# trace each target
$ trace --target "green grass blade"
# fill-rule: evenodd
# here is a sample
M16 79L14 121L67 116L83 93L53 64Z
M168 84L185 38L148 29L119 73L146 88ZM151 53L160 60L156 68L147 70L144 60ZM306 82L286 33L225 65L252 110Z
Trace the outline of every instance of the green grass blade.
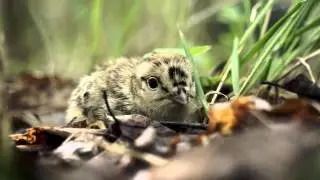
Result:
M302 28L299 29L299 31L298 29L294 35L295 36L300 36L306 32L312 29L317 28L320 26L320 17L319 17L307 25Z
M234 40L233 44L233 48L231 58L231 66L232 84L234 94L237 96L239 95L240 87L240 76L239 58L238 49L239 41L237 37Z
M270 0L261 11L258 15L254 22L251 24L245 32L241 39L239 43L239 52L242 48L242 47L246 41L251 35L254 31L255 29L264 18L265 14L272 8L274 1L275 0ZM215 91L220 92L221 89L223 84L227 78L232 67L231 64L231 56L230 56L226 65L226 67L223 72L221 81ZM211 103L214 103L217 97L217 95L214 95L212 100Z
M265 6L258 15L256 19L248 28L245 32L241 39L239 44L240 44L241 47L252 34L259 23L263 20L266 13L271 9L272 9L272 8L274 1L275 0L269 0Z
M207 52L211 49L211 46L207 45L203 46L198 46L192 47L190 48L190 52L192 56L199 56L206 53Z
M252 84L252 82L251 82L255 75L258 69L262 68L261 66L263 62L264 61L265 61L267 57L271 52L275 46L275 45L279 45L278 43L282 41L280 40L287 37L283 35L285 34L289 34L289 31L290 33L292 29L297 16L292 16L294 17L291 17L281 29L272 37L270 43L268 43L264 50L256 62L253 69L251 71L248 76L248 77L243 84L241 88L240 93L242 94L246 93L246 91L253 85L249 85L249 83Z
M241 65L247 62L252 59L252 58L258 51L264 47L267 42L276 32L283 24L283 23L287 21L288 17L289 18L301 8L304 2L301 2L297 4L284 16L275 24L269 29L263 37L244 55L241 61Z
M184 35L181 30L179 30L179 34L181 42L182 45L185 51L186 56L190 61L193 67L193 76L195 80L197 96L198 99L202 104L206 113L208 112L208 104L205 97L202 87L198 70L196 66L195 60L194 59L190 51L189 45L185 39Z
M252 7L251 2L250 0L243 0L244 12L245 16L248 21L248 25L250 20L250 17L251 5Z
M256 83L261 81L262 80L266 79L266 75L267 76L270 69L271 68L272 56L270 53L261 64L259 68L259 72L258 70L252 78L251 81L249 81L248 87L253 87Z
M254 32L255 29L264 18L265 14L271 9L274 1L272 0L270 0L261 11L257 16L257 17L255 20L248 28L245 32L241 39L239 43L239 48L241 51L242 47L247 40ZM230 57L229 58L226 67L223 72L224 75L226 72L226 75L222 77L228 78L227 77L229 72L230 72L231 68L231 64ZM220 86L220 83L216 91L220 91L222 84ZM242 59L241 62L243 61ZM242 62L241 64L243 64Z
M303 27L309 17L310 14L312 10L315 6L315 2L316 4L318 0L308 0L304 5L299 13L298 17L299 17L295 24L293 29L294 29L293 33L286 39L286 44L285 42L284 48L289 48L287 47L291 46L291 45L295 38L297 38L298 37L294 36L296 31L301 27Z
M266 15L264 19L264 21L262 25L259 37L260 40L264 35L267 30L271 16L272 10L271 8Z
M298 48L294 50L291 50L285 53L280 59L276 59L276 60L272 62L271 69L267 79L269 81L273 81L281 75L281 76L284 74L288 74L287 70L286 68L288 64L298 56L305 54L308 54L313 48L316 43L320 40L320 36L317 37L310 42L302 45ZM320 31L318 31L313 34L315 35L320 33Z

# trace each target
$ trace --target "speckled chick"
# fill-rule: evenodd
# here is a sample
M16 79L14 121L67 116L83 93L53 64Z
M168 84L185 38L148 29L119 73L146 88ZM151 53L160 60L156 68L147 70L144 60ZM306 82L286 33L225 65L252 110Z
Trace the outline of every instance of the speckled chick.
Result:
M114 114L119 115L140 114L149 117L153 120L164 121L192 121L190 114L194 113L199 108L199 104L196 99L195 84L192 77L192 67L189 61L183 56L178 54L164 53L158 53L154 52L144 58L140 57L130 58L118 58L113 64L102 66L89 75L81 78L79 83L72 93L68 103L68 107L66 113L66 119L68 123L75 118L87 118L97 120L104 120L105 116L109 114L103 94L104 90L106 92L109 104Z

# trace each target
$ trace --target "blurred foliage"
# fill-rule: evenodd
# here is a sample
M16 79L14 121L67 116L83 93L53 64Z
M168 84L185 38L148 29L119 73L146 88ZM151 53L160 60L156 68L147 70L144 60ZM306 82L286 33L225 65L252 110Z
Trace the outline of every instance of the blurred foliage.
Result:
M178 32L180 28L184 33L191 47L196 46L208 47L209 52L195 57L195 64L201 78L205 77L204 81L214 84L226 82L232 82L234 93L238 95L246 93L259 82L265 80L274 81L286 66L295 59L310 54L317 46L318 41L315 37L319 30L319 17L317 13L319 9L315 0L304 1L294 0L231 0L227 1L215 0L186 0L168 1L126 0L112 1L94 0L90 1L78 0L63 1L35 0L24 1L18 0L1 0L2 17L1 15L2 43L1 50L5 49L5 56L8 72L13 75L23 71L32 71L63 76L79 78L82 74L90 72L95 64L118 56L141 56L155 49L167 48L165 49L181 48L181 43ZM223 61L228 61L227 65L222 73L215 73L219 78L208 76ZM294 13L287 10L294 8Z
M285 27L291 27L286 32L287 36L279 40L280 36L274 40L278 46L270 42L280 32L280 24L270 32L267 31L286 13L288 8L301 1L295 0L279 0L275 1L259 0L231 0L227 1L215 0L178 0L173 2L168 0L161 1L131 0L108 1L98 0L87 1L81 0L76 1L72 0L43 1L35 0L24 1L18 0L0 0L2 12L1 21L2 36L1 50L6 52L5 57L7 66L6 70L11 74L16 74L22 71L31 71L43 73L50 75L57 75L78 78L82 75L91 71L94 65L111 58L122 56L141 56L155 49L168 48L181 48L181 44L177 29L182 30L191 46L204 46L211 47L208 53L195 57L195 61L200 76L209 78L205 80L211 84L217 84L217 82L211 82L209 75L222 61L232 60L234 65L241 61L238 65L232 67L233 71L233 86L237 94L244 93L251 87L261 80L274 80L281 69L290 62L297 57L309 53L313 48L307 50L309 39L299 50L289 43L297 43L299 38L312 38L319 21L316 8L302 7L293 15L301 19L294 20ZM229 69L217 75L222 77L223 82L230 82ZM251 67L253 61L260 58L255 69ZM261 66L268 74L255 71ZM243 78L249 76L250 81L243 82ZM303 19L308 19L309 24L301 23ZM283 55L283 49L292 48ZM262 53L267 46L269 53ZM290 33L296 33L296 36L289 37ZM235 43L235 38L239 38L239 42ZM270 63L272 59L280 59ZM277 55L270 53L277 51ZM236 50L233 45L239 46ZM292 26L295 22L298 25ZM230 58L232 53L234 58Z
M317 14L317 8L309 4L297 10L290 19L294 18L291 23L284 22L276 27L272 26L286 13L288 8L301 1L295 0L279 0L275 1L257 0L231 0L227 1L215 0L178 0L173 2L168 0L161 1L131 0L108 1L98 0L87 1L61 0L54 1L46 0L41 1L37 0L21 1L0 0L2 14L1 19L2 39L4 46L0 49L5 49L7 69L10 74L16 74L22 71L33 71L63 76L79 78L82 74L90 72L95 64L108 59L120 56L140 56L155 49L164 48L182 48L178 33L178 29L182 30L191 46L204 46L211 47L208 53L195 57L195 62L201 76L209 75L219 62L228 60L241 61L237 66L233 66L233 86L236 90L236 94L247 92L247 89L263 79L274 80L281 69L298 56L307 55L313 49L308 42L317 32L316 28L319 24L319 18ZM223 82L227 81L231 78L229 74L229 70L217 75L225 78ZM255 71L261 66L268 74ZM250 81L243 82L243 77L249 76ZM260 58L253 70L252 63ZM285 36L281 37L279 33L281 29ZM285 23L290 30L284 30ZM235 43L235 38L239 38L239 42ZM234 45L238 46L238 53L235 49ZM267 48L269 53L262 53ZM287 53L283 53L284 49L288 49ZM280 59L270 63L272 59ZM303 37L308 41L301 41ZM272 30L268 31L270 27L274 27ZM308 20L308 26L304 20ZM230 58L232 53L234 58ZM295 47L299 45L300 49Z
M9 72L14 74L27 70L39 71L52 74L75 77L90 71L94 64L103 61L110 57L116 57L121 55L132 56L137 56L148 52L155 48L165 47L170 48L179 46L178 26L185 32L188 39L196 45L213 45L209 55L201 62L199 67L202 74L207 74L217 61L226 60L231 52L233 37L242 33L245 27L248 13L243 14L244 8L235 0L226 1L212 0L178 0L173 2L169 0L159 1L138 0L134 1L130 0L107 1L99 0L86 1L82 0L59 0L55 1L45 0L31 0L27 1L15 0L1 0L3 27L8 54Z
M90 71L95 64L112 57L125 56L139 56L150 51L155 48L173 48L179 46L178 27L182 29L189 41L197 45L211 45L212 49L197 62L200 74L208 74L221 60L227 60L232 50L234 36L241 36L250 23L251 9L258 1L245 1L231 0L227 1L215 0L178 0L173 2L169 0L159 1L138 0L134 1L128 0L109 1L97 0L88 1L82 0L59 0L55 1L45 0L14 1L2 0L0 5L3 10L2 20L4 25L3 30L6 40L6 46L8 54L9 72L13 74L28 70L44 72L48 74L58 74L64 76L76 77ZM280 11L289 6L290 1L281 0L275 11ZM253 39L249 39L248 43L253 43Z
M2 5L5 10L4 25L8 28L5 34L8 40L7 42L10 58L10 72L15 73L24 70L39 70L48 73L75 76L88 72L93 64L111 57L116 57L122 55L140 55L157 47L176 47L179 39L177 31L177 24L181 24L185 22L193 7L195 2L191 1L178 0L173 3L169 0L161 1L155 1L139 0L133 1L129 0L109 1L96 0L90 1L68 1L60 0L56 1L44 0L43 1L31 0L22 2L23 1L3 1Z

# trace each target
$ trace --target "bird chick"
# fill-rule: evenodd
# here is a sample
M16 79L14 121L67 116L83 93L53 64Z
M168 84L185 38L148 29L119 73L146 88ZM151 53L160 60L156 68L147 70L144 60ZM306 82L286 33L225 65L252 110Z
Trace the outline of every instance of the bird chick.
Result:
M192 77L192 67L189 61L183 56L178 54L164 53L158 53L154 52L144 58L140 57L130 58L126 58L122 57L116 60L114 64L102 66L92 73L82 78L77 86L72 93L68 103L68 108L66 112L66 119L68 123L75 118L84 118L98 120L105 120L106 116L111 115L107 108L103 94L104 90L107 95L107 101L114 115L119 115L138 114L146 116L153 120L164 121L190 121L190 114L194 114L199 107L199 103L196 99L195 90L195 83Z

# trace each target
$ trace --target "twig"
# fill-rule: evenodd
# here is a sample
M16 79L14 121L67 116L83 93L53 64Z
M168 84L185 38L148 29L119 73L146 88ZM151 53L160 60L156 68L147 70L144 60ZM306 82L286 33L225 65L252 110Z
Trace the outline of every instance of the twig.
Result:
M208 96L212 94L218 95L222 95L223 96L229 101L229 97L226 95L218 91L212 91L214 90L210 91L209 92L205 94L205 98L206 100ZM212 101L208 104L212 104L210 105L214 104Z
M88 133L96 135L105 135L107 132L107 130L103 129L98 129L80 128L69 128L53 127L45 126L43 127L39 127L40 130L45 130L49 132L59 134L59 135L63 135L67 134L67 135L79 133Z
M189 128L196 129L207 130L207 128L208 126L204 124L196 123L184 123L180 122L168 121L160 121L158 122L166 126L173 127L178 128L176 127L183 128Z
M114 120L117 124L118 123L120 122L115 116L113 113L113 111L112 111L108 101L108 97L107 90L104 90L103 93L103 98L106 105L108 111L110 115Z
M231 63L227 64L227 68L225 72L224 72L220 82L218 85L218 86L215 91L215 92L219 92L221 90L224 83L228 76L229 72L231 69L231 64L229 64ZM214 94L214 95L210 103L210 104L214 104L216 100L216 99L218 96L218 94ZM228 62L230 62L229 59Z
M119 137L121 136L122 132L120 126L120 120L117 119L113 113L110 106L108 101L107 90L103 91L103 98L105 102L107 109L111 117L114 119L115 123L114 123L107 127L110 129L111 133L115 135L115 139L113 140L115 140Z

